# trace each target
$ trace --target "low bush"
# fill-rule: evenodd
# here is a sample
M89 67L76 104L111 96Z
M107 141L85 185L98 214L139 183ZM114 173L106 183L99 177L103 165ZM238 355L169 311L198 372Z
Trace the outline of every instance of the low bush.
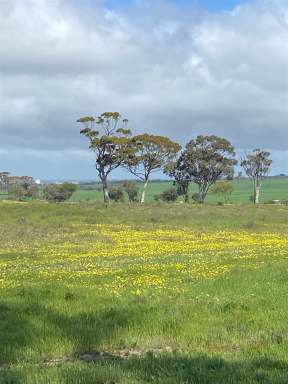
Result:
M226 205L229 201L232 193L233 193L234 189L234 187L232 183L228 181L218 181L217 183L213 185L211 189L211 193L223 198L225 204L226 202Z
M195 203L199 203L200 199L199 197L199 193L195 193L192 195L192 199Z
M43 191L44 198L48 201L51 202L56 202L58 203L63 202L70 199L73 193L76 191L77 187L75 184L69 183L65 183L61 184L50 184L46 185Z
M131 181L127 181L122 184L122 185L124 189L128 196L129 202L136 202L140 199L138 199L138 195L139 189L135 182Z
M120 188L111 188L108 193L109 193L109 199L115 202L123 202L124 200L124 193L122 189Z
M165 202L174 202L177 200L178 196L177 189L175 188L170 188L164 191L160 194L154 196L155 201L159 201L161 200Z

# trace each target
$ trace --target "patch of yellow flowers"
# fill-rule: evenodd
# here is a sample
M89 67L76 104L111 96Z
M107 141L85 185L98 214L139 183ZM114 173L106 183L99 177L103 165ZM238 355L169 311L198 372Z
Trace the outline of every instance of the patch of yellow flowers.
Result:
M258 268L271 261L271 259L280 261L288 258L288 238L280 234L272 233L257 233L233 231L219 231L203 233L186 228L171 228L159 227L155 229L136 228L126 225L79 225L71 226L71 231L58 235L48 235L45 242L30 238L27 242L6 241L0 248L0 288L26 287L48 282L70 286L80 286L119 296L127 292L138 295L147 291L152 292L166 291L171 292L183 292L201 279L212 279L229 272L236 268Z

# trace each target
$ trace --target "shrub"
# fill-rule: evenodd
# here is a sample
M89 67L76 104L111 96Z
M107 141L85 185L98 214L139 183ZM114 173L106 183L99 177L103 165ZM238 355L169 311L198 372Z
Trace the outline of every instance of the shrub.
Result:
M76 191L77 187L75 184L69 183L65 183L61 184L52 184L46 185L43 191L44 198L48 201L51 202L63 202L71 198L72 194Z
M154 194L154 199L156 202L160 202L161 198L161 194L156 194L155 196Z
M77 185L76 185L72 183L67 183L67 182L60 185L62 186L62 190L66 191L68 191L66 192L71 194L70 198L71 197L73 193L77 190Z
M165 202L174 202L177 200L178 196L177 189L175 188L171 188L169 189L164 191L160 194L154 196L155 201L157 201L161 200Z
M135 182L131 181L127 181L122 184L122 185L124 189L128 196L129 202L137 202L138 200L138 195L139 189Z
M199 193L195 193L192 195L192 199L195 203L199 203L200 202L200 198Z
M163 201L169 202L173 202L177 200L178 196L177 189L175 188L170 188L169 190L163 191L162 196Z
M117 202L123 202L124 200L124 193L122 189L120 188L111 188L108 193L109 193L109 196L110 200Z
M231 195L234 190L234 187L232 183L227 181L218 181L211 189L211 193L223 198L225 203L228 203Z

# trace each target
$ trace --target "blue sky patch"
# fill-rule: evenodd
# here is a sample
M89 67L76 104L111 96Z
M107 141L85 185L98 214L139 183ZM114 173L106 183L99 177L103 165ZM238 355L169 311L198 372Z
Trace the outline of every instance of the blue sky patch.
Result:
M236 6L248 1L246 0L195 0L197 1L191 0L166 0L177 5L182 6L188 6L192 4L196 4L210 11L216 12L218 11L231 10ZM109 8L119 8L128 6L133 4L136 0L106 0L105 3Z

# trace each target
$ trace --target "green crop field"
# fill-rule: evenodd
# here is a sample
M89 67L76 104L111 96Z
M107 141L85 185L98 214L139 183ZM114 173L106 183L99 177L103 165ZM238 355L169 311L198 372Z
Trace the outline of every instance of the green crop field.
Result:
M270 200L288 200L288 178L268 178L262 182L262 189L261 201L266 202ZM234 191L231 196L231 203L249 203L249 198L252 194L252 184L251 180L245 179L242 179L233 181L234 187ZM74 194L72 197L72 201L97 201L101 202L103 199L100 185L95 186L94 190L85 190L80 187ZM172 182L152 182L148 185L146 202L150 203L154 201L154 196L173 186ZM209 194L207 198L207 203L216 203L222 199L217 196ZM190 198L197 190L196 185L191 185L190 192ZM142 186L139 182L139 190L141 191Z
M0 384L17 384L181 384L264 383L283 384L288 382L288 334L287 330L288 260L288 207L264 205L257 207L245 204L227 206L170 204L143 205L114 204L107 208L100 203L75 203L53 204L37 202L20 203L3 201L0 205L1 218L0 229L1 244L0 251ZM270 192L266 184L266 198L285 197L285 183L271 183ZM249 191L249 184L242 183L235 198L239 202ZM150 190L159 192L161 185L152 184Z

